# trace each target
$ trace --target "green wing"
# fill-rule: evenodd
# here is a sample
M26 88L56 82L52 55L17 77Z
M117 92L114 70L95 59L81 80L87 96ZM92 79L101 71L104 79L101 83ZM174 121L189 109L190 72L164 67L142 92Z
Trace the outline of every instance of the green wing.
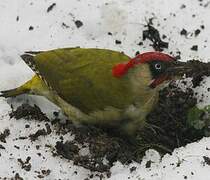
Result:
M118 108L124 108L133 101L130 95L129 97L130 91L128 81L126 78L116 78L112 76L112 69L115 64L121 63L129 60L129 57L119 52L109 50L101 49L94 49L72 48L68 48L64 49L60 49L44 52L42 52L34 57L34 61L39 72L45 79L53 89L57 92L59 96L72 105L87 113L98 110L102 110L110 106Z

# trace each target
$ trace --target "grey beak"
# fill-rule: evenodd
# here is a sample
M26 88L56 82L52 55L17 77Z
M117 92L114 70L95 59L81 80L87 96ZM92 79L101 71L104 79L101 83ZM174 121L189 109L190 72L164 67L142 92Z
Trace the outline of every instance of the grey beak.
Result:
M169 75L170 77L181 76L182 76L192 70L192 69L189 65L188 63L184 62L176 61L172 61L174 62L170 62L166 72L168 76Z

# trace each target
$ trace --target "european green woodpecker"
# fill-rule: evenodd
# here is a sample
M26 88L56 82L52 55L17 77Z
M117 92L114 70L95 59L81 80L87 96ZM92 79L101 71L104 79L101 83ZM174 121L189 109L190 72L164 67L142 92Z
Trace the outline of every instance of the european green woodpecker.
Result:
M59 49L42 52L27 52L21 56L25 62L36 74L33 78L21 86L12 90L2 91L1 97L13 97L24 93L44 96L61 108L63 112L67 115L70 120L76 123L90 124L102 126L115 127L119 128L127 134L131 135L135 134L136 130L145 126L145 118L155 105L158 99L158 93L161 85L174 77L179 72L182 67L174 58L166 54L158 52L149 52L137 55L134 59L122 53L110 50L102 49L68 48L63 49Z

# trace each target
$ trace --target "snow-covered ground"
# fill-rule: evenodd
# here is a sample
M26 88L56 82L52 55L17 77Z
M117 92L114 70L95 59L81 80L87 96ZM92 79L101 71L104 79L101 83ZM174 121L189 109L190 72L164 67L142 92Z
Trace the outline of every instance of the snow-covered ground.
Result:
M149 41L144 41L142 47L137 44L142 41L142 31L149 18L154 17L154 24L160 32L167 36L164 40L169 42L169 48L163 51L167 53L172 52L174 56L181 52L181 60L184 61L195 58L204 61L210 61L209 53L210 49L209 43L210 39L210 4L208 0L178 0L174 1L170 0L0 0L0 90L10 89L18 86L32 77L33 73L21 60L22 59L18 56L27 50L46 50L55 48L80 46L81 47L98 47L123 51L130 56L134 56L137 51L141 52L153 50ZM54 146L59 137L54 131L50 136L41 137L36 141L32 143L29 139L19 139L19 137L26 136L34 132L39 128L45 127L45 123L43 122L10 119L8 113L12 110L6 99L0 98L0 132L2 132L7 128L11 131L6 143L0 143L6 149L0 149L0 178L12 178L18 172L21 177L25 179L34 179L42 177L45 179L63 179L78 180L88 178L91 172L81 167L74 166L73 162L57 157L52 156L49 146L45 147L45 143ZM110 179L115 180L119 179L158 180L177 180L181 179L210 180L210 162L207 161L210 156L210 138L203 138L200 142L196 142L175 150L172 155L165 155L161 160L158 153L152 150L147 151L145 156L141 164L133 163L128 166L124 166L118 162L112 167ZM57 108L42 98L22 96L16 100L16 104L29 100L31 104L36 103L51 117L53 110ZM205 93L204 101L200 106L210 104L210 92L208 92L206 87L210 86L210 78L206 78L202 87L196 89L200 94ZM24 162L29 155L30 157L31 171L27 171L22 169L18 160L20 157ZM179 34L183 28L187 30L188 34L186 36ZM82 22L82 26L78 28L75 23L78 19ZM44 167L50 169L49 175L44 175L42 170L48 170ZM198 51L191 50L192 45L198 45ZM56 3L52 10L47 12L48 7L54 3ZM145 164L151 159L151 167L147 168ZM73 138L69 132L64 138L69 139ZM196 36L194 32L198 29L202 31ZM130 168L135 166L136 170L130 172ZM120 44L115 44L116 39L122 42ZM30 128L25 128L25 124L30 124ZM96 175L93 179L100 179ZM108 35L109 31L113 35ZM40 144L40 148L36 147Z

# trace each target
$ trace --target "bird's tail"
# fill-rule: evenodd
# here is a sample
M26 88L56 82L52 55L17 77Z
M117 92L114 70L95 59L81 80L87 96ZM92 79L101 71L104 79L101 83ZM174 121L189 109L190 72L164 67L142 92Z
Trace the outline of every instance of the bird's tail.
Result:
M0 92L0 97L5 97L5 98L9 97L13 97L23 94L37 94L37 95L41 94L42 91L46 91L47 90L47 86L45 84L38 75L35 75L32 79L26 82L26 83L19 87L14 89L3 91Z
M6 97L4 98L13 97L23 94L27 93L30 91L28 89L24 89L23 86L9 90L3 91L0 92L0 97Z

